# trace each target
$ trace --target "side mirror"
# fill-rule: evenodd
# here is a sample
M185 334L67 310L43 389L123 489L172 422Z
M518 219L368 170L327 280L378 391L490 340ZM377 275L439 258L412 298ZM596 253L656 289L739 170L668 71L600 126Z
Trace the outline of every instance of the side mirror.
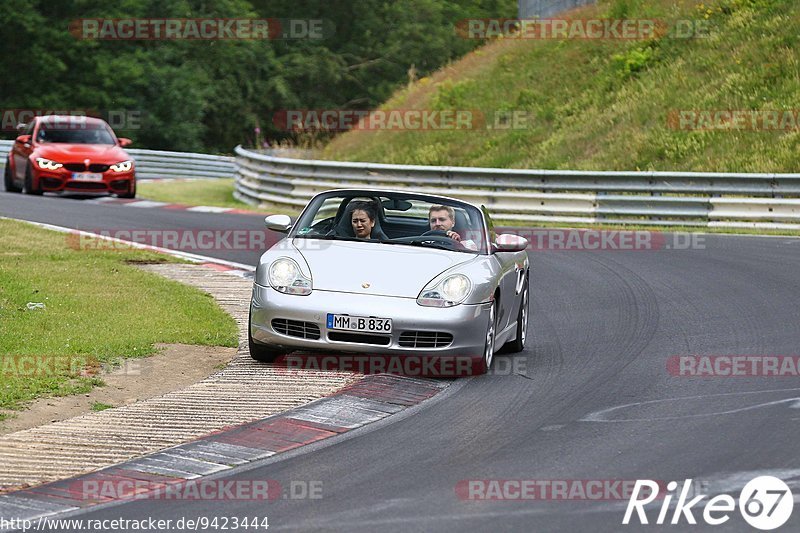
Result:
M21 135L16 138L16 142L23 144L30 144L31 140L31 135Z
M289 216L285 215L270 215L265 218L265 224L268 229L279 232L283 233L287 233L291 227L291 220Z
M120 138L122 137L118 138L119 146L124 147L126 147L132 144L133 142L131 139L127 138Z
M505 252L513 252L526 251L528 244L528 240L519 236L511 234L501 234L496 237L494 245L496 251Z

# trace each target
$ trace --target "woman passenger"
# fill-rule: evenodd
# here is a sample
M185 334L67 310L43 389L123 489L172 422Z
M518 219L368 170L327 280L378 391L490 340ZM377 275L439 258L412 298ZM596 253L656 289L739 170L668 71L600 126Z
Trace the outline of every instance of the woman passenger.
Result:
M363 239L367 239L372 238L371 234L375 224L375 219L377 215L377 211L372 203L366 202L357 202L355 207L351 213L351 224L356 238Z

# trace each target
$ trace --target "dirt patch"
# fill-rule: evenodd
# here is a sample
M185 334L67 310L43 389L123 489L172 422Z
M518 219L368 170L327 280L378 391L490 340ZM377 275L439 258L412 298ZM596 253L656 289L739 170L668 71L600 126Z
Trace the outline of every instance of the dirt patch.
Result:
M62 397L47 397L36 400L24 411L0 411L13 417L0 422L0 435L63 420L91 412L93 405L102 404L117 407L153 397L191 385L224 368L236 356L237 348L197 346L178 344L159 344L160 353L149 357L124 361L121 367L98 376L105 382L105 386L97 387L85 394Z

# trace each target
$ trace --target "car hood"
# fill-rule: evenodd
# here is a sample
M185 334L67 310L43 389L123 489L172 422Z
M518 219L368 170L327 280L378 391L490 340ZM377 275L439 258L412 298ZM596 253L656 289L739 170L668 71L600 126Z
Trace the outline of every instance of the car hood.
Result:
M117 145L87 144L55 143L50 144L42 144L36 147L36 156L50 159L60 162L82 162L87 159L94 163L111 164L131 159L130 155Z
M427 283L442 272L458 264L475 260L475 255L466 253L404 245L391 245L372 242L334 241L295 239L295 245L306 261L311 271L314 290L321 290L400 297L416 298Z

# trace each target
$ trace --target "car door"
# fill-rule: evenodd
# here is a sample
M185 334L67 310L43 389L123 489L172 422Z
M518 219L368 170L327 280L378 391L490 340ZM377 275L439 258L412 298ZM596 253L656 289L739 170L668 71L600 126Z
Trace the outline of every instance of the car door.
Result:
M498 341L503 342L508 339L500 338L501 334L516 317L515 311L518 299L517 288L520 274L517 260L518 252L500 252L494 246L496 235L493 222L485 206L481 206L489 233L490 242L492 246L491 253L498 266L500 279L498 284L501 295L499 305L497 309L497 325Z

